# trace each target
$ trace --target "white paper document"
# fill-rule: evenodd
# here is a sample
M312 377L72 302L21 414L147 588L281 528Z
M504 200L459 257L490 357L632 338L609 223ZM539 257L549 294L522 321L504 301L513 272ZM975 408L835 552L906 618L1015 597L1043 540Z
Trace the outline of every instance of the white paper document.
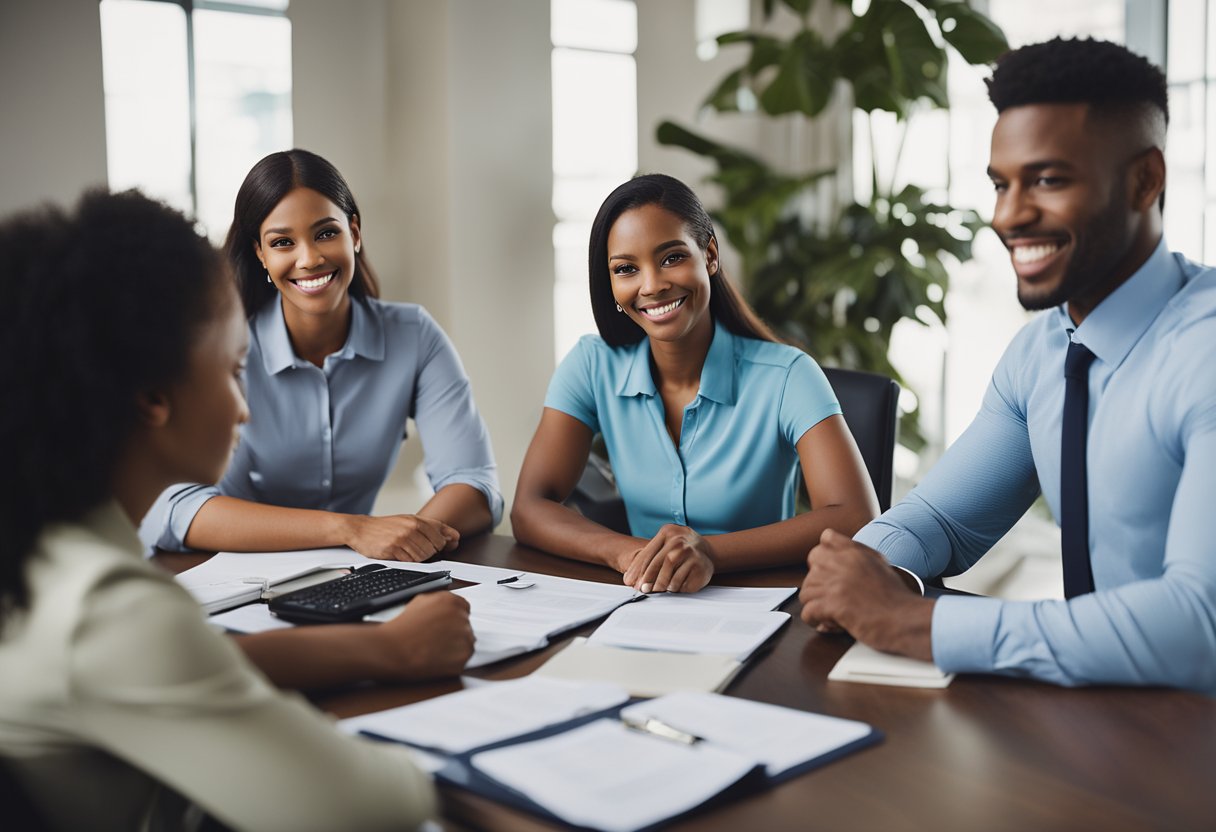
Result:
M645 600L618 608L590 637L588 643L631 648L726 655L743 662L790 618L784 612L738 610L733 605L704 603L693 609L678 608L675 604L652 603L649 597Z
M265 553L235 553L221 552L201 564L175 576L176 580L189 591L206 611L213 612L257 600L264 588L299 577L320 568L364 565L373 561L345 548L328 548L312 550Z
M707 743L688 745L630 730L617 721L605 719L544 739L475 754L471 759L473 766L504 785L522 793L567 823L615 832L631 832L691 810L742 778L755 766L755 760Z
M243 634L250 634L293 627L292 623L276 617L271 613L267 604L261 603L253 603L213 615L208 619L210 623L218 625L232 632Z
M741 587L707 586L695 593L654 593L647 596L647 603L653 610L656 603L681 609L693 609L705 603L727 604L739 610L764 611L774 611L796 592L796 587Z
M683 692L628 706L621 715L642 720L652 718L676 729L763 763L769 776L775 777L799 764L826 754L870 735L873 729L867 724L733 697L701 692Z
M460 753L621 704L628 700L628 693L617 686L599 683L581 683L528 676L520 679L488 684L393 709L341 720L343 730L354 733L361 732L449 753Z
M724 689L742 666L740 662L728 656L631 649L591 644L583 637L578 637L536 670L533 675L573 680L610 682L622 686L633 696L652 697L674 692L692 690L715 691Z
M885 653L870 648L857 641L841 658L828 675L828 680L855 682L884 685L929 688L946 688L954 678L954 674L943 672L931 663Z

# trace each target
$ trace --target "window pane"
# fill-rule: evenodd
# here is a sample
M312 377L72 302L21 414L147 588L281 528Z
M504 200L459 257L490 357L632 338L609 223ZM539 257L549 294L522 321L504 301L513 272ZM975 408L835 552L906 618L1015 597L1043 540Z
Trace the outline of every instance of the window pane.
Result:
M103 60L108 180L113 190L136 187L187 212L193 213L190 185L190 129L185 14L181 8L173 4L140 0L105 0L100 5Z
M1205 12L1205 0L1172 0L1169 4L1167 68L1167 77L1172 82L1184 82L1202 79L1204 75L1205 39L1206 28L1204 24Z
M289 4L289 0L221 0L221 2L227 5L238 5L282 11L286 10ZM209 4L204 0L195 0L195 9L205 8Z
M197 140L196 149L199 216L213 240L222 240L231 221L233 200L243 178L256 161L272 152L292 147L291 88L291 29L287 18L201 10L194 13L197 120Z
M637 10L633 0L553 0L551 6L551 36L553 44L560 47L573 47L625 53L633 53L637 47Z
M587 177L599 175L616 175L623 179L633 174L637 166L637 113L636 66L633 57L555 48L553 55L553 135L554 173L556 177Z
M587 267L587 249L591 222L559 222L554 228L555 273L554 296L554 332L555 358L559 363L582 335L597 332L589 298Z

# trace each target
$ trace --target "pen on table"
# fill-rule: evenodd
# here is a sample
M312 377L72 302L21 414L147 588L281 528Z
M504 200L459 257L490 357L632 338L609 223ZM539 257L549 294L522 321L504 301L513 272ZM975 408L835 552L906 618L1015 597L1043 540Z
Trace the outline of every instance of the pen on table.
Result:
M620 720L626 727L666 739L690 745L700 742L703 738L687 732L682 731L654 718L641 718L622 715Z
M496 584L506 584L513 583L518 581L520 577L519 575L514 575L509 577L498 580Z

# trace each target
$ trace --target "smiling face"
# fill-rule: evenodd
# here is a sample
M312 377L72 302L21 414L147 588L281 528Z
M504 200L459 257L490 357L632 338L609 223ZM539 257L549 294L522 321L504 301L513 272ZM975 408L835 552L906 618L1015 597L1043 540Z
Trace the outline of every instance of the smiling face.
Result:
M1000 115L993 134L989 173L997 193L992 226L1008 248L1018 280L1018 299L1026 309L1044 309L1066 302L1088 311L1135 271L1145 258L1138 237L1143 213L1132 205L1132 182L1129 173L1137 155L1128 152L1126 139L1108 123L1092 118L1087 104L1037 104L1009 108Z
M355 274L355 254L361 244L358 218L348 219L341 209L323 195L311 189L300 187L289 192L267 216L261 225L254 251L284 299L284 311L289 323L299 315L317 315L344 314L350 305L348 291Z
M682 219L653 203L621 213L608 233L608 267L614 299L629 317L652 339L677 342L700 328L713 326L709 311L710 291L710 275L718 270L716 241L711 239L705 252L699 248Z

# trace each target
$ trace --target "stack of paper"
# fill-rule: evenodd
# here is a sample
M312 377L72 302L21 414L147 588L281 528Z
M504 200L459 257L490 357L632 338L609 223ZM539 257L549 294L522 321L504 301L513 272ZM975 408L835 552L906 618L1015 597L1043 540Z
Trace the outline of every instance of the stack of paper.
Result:
M731 604L683 601L674 596L648 596L646 600L619 608L589 638L591 644L630 648L731 656L742 663L791 617L787 613L741 609Z
M856 682L885 685L930 688L945 688L953 680L954 674L945 673L931 663L877 651L857 641L839 660L828 676L828 680Z
M627 586L576 580L532 573L527 573L525 581L515 581L523 588L514 588L513 584L486 583L454 591L470 603L470 622L476 639L475 653L465 667L472 668L547 646L551 637L604 616L637 595L636 591ZM370 616L368 620L387 620L399 612L399 606Z
M729 656L641 650L591 644L583 637L578 637L534 672L534 676L572 680L609 682L625 688L631 695L639 697L654 697L678 691L720 691L726 687L743 664Z

